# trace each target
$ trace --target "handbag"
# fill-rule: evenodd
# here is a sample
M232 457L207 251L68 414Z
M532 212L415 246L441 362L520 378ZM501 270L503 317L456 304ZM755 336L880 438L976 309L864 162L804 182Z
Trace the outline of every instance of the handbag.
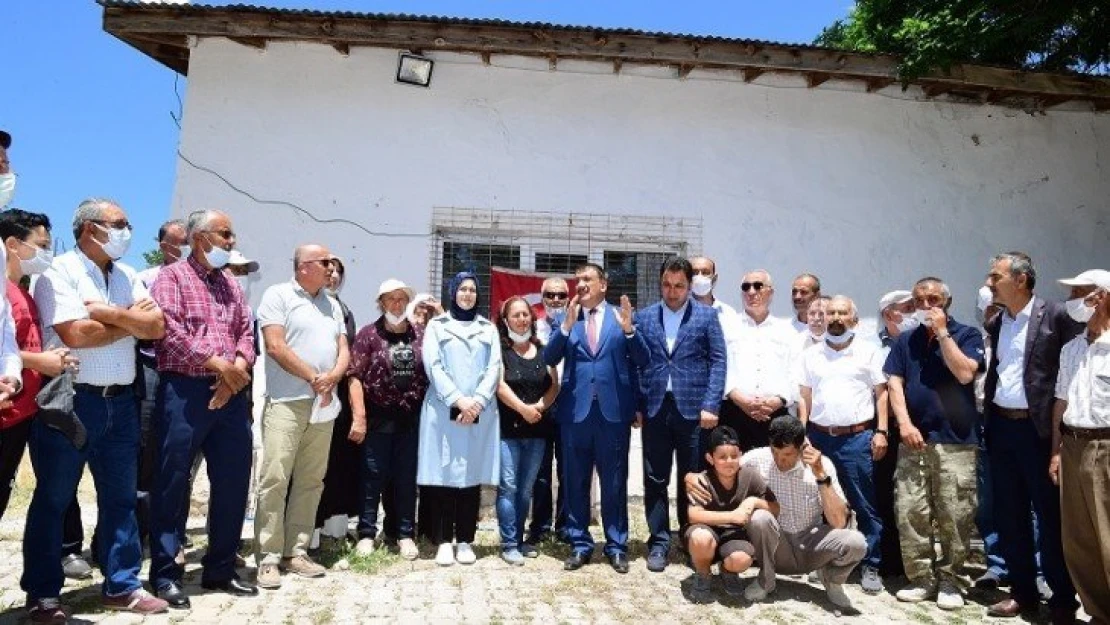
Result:
M74 409L74 373L66 371L61 374L48 380L41 388L35 397L39 408L35 418L41 420L45 425L61 432L79 451L87 444L87 431Z

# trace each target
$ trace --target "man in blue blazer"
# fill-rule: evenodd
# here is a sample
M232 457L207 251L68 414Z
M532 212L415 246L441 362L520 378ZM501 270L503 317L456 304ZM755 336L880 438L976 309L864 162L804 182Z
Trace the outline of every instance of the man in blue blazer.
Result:
M1052 623L1074 623L1077 606L1075 591L1062 555L1060 493L1048 475L1053 442L1052 415L1061 348L1083 328L1070 318L1063 303L1046 301L1032 294L1037 274L1029 256L1020 252L1007 252L993 257L986 283L1001 311L986 323L992 354L986 376L984 393L985 435L993 492L993 513L999 536L999 545L1008 567L1011 586L1010 597L989 607L989 616L1010 617L1037 612L1040 602L1036 581L1036 553L1039 547L1041 569L1053 594L1049 601ZM1035 545L1031 510L1037 514L1039 544Z
M628 455L631 425L636 418L637 400L637 367L647 365L647 351L642 337L634 330L632 309L627 296L621 296L621 308L615 309L606 303L607 281L605 269L589 262L576 271L577 293L568 305L566 317L557 331L553 331L544 350L544 359L550 367L564 361L561 389L556 406L556 417L560 432L563 458L561 479L565 482L566 512L566 533L572 547L572 553L565 563L565 570L576 570L589 562L595 544L588 530L590 485L595 466L600 480L602 516L606 538L604 551L614 569L621 573L628 573L627 543L628 535L627 500Z
M717 311L691 298L689 289L693 275L692 265L686 258L674 257L664 262L660 270L662 300L635 314L635 328L647 346L650 362L640 370L642 427L645 513L649 530L647 568L655 573L665 570L671 540L668 490L673 459L677 457L679 475L698 472L703 467L702 447L703 431L716 427L726 374L726 349ZM676 504L680 526L686 526L688 504L684 482L678 479Z

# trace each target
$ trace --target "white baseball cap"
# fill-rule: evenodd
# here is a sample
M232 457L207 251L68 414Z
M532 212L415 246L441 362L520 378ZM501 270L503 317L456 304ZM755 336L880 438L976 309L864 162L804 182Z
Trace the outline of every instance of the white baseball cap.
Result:
M1099 288L1110 290L1110 271L1096 269L1092 269L1083 272L1072 278L1057 280L1060 284L1068 287L1085 286L1095 286Z
M257 272L260 266L258 262L247 258L238 249L233 249L230 253L228 261L229 265L245 266L248 273Z
M408 286L402 281L390 278L384 281L379 286L377 298L381 298L384 294L399 290L403 290L407 295L410 301L410 302L415 299L415 290Z
M896 290L887 293L880 298L879 306L880 312L891 306L904 303L912 299L912 294L910 291L902 290Z

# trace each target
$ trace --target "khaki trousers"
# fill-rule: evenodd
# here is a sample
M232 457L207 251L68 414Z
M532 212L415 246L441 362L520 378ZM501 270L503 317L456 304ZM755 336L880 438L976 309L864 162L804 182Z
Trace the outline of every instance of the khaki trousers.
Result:
M1110 623L1110 440L1081 440L1069 435L1062 435L1060 484L1063 550L1067 567L1084 609L1093 618L1092 623Z
M867 551L867 543L863 534L856 530L834 529L823 523L805 531L793 534L783 532L776 518L766 510L757 510L750 519L747 530L761 568L758 579L761 587L769 592L775 588L776 573L791 575L805 574L824 568L826 582L841 584L845 582L853 568L863 559Z
M305 553L313 530L327 467L334 421L320 424L309 424L313 399L305 399L279 403L269 402L264 410L262 420L263 455L259 472L258 497L255 521L255 553L258 563L276 563L277 557L288 558Z
M927 444L925 450L915 451L903 445L899 447L895 478L896 492L896 507L902 557L906 576L913 583L933 587L940 581L950 581L963 591L969 590L970 582L963 570L970 548L970 537L976 513L976 445ZM942 556L938 561L935 554L934 540L941 545Z

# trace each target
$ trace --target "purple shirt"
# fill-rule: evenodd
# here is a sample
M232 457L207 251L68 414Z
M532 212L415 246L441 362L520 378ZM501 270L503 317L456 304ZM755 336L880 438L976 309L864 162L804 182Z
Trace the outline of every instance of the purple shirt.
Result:
M210 377L215 373L203 366L214 355L231 362L241 355L250 366L255 361L255 350L250 311L239 286L223 270L208 271L191 256L187 260L163 267L152 285L151 295L163 311L165 322L165 337L157 344L157 367L159 371L173 372L195 377Z
M351 358L347 374L362 381L368 418L373 418L373 406L407 413L419 411L429 384L422 359L421 348L425 328L410 323L402 343L412 349L405 354L404 362L397 362L397 343L401 336L387 332L383 315L374 323L364 327L358 332L351 350Z

